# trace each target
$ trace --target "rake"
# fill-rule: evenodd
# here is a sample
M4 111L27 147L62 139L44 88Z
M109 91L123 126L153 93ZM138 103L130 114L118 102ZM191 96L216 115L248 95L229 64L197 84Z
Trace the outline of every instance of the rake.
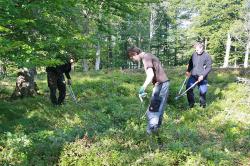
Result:
M187 89L181 94L180 94L174 98L176 99L174 100L177 100L181 97L185 95L187 92L188 91L194 87L198 82L197 80L194 84Z
M75 103L78 104L77 99L75 95L71 86L72 85L68 85L68 90L69 88L70 95Z

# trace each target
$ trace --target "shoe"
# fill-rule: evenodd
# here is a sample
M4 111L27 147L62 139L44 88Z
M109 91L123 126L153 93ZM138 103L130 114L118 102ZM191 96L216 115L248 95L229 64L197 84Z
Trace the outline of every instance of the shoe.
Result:
M58 106L58 103L53 103L52 101L52 104L54 107Z
M206 108L206 104L204 105L200 105L200 107L205 108Z
M158 147L159 149L163 149L163 143L160 137L158 137L157 140Z
M189 104L189 108L193 108L194 106L194 104Z

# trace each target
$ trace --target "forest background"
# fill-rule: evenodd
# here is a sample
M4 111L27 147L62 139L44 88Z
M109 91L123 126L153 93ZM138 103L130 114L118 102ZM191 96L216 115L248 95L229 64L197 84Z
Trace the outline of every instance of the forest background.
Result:
M250 0L244 0L82 0L0 0L0 158L0 165L158 165L215 165L236 166L249 165L250 133L250 104L249 81L250 77L249 64L250 34ZM171 80L170 91L161 132L164 145L161 149L152 147L145 132L146 124L146 119L144 115L149 99L149 95L141 104L137 92L145 77L141 63L134 63L128 60L126 53L127 48L135 45L146 51L155 54L160 60ZM185 77L186 65L194 50L192 46L197 41L204 42L206 51L211 55L213 62L213 69L208 78L209 84L207 98L207 108L196 107L189 110L186 97L174 100ZM77 61L71 73L73 83L72 88L76 96L78 104L73 101L68 90L64 106L58 107L53 107L49 99L49 90L47 86L45 67L60 64L67 56L73 56ZM10 98L18 84L17 77L28 71L29 75L29 85L37 85L40 92L32 97L22 97L15 100ZM195 91L197 101L199 92ZM151 92L149 87L146 92Z

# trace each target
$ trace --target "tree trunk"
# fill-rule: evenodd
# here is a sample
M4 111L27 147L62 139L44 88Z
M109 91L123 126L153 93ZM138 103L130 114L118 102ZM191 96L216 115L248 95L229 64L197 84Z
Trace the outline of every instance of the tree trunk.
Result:
M25 68L21 68L17 75L16 86L14 91L11 97L15 99L19 97L23 98L24 97L30 96L34 96L38 94L39 94L39 90L37 85L35 81L36 69L34 68L29 69Z
M155 4L151 5L150 10L151 10L150 13L151 11L150 18L150 23L149 21L150 25L149 38L149 51L151 51L151 46L153 37L155 33L155 26L156 14L156 10L154 8L155 5L153 5Z
M81 62L82 64L82 68L83 72L87 72L89 70L88 61L86 58L85 60L86 56L84 55L88 54L88 49L89 51L88 44L89 43L85 43L83 46L83 47L86 51L83 56L83 58ZM82 26L83 24L82 34L86 36L88 36L90 31L89 24L89 19L87 14L83 12L82 14L84 15L83 22L83 23Z
M205 46L204 50L207 51L207 45L208 41L206 37L205 39L204 48Z
M141 31L139 31L138 38L137 46L140 48L141 48ZM138 69L142 68L141 67L141 61L139 61L138 64Z
M82 64L83 72L87 72L89 69L88 63L87 59L83 59L82 62Z
M98 43L96 49L96 56L95 69L96 71L100 70L100 63L101 61L100 56L100 52L101 50L99 42Z
M174 54L174 66L176 66L178 62L177 63L178 59L177 61L178 47L179 43L178 42L178 33L176 28L175 32L176 30L175 35L175 41ZM176 16L176 18L177 18L177 17Z
M112 37L110 34L107 39L108 43L108 47L107 45L108 49L108 68L112 68L113 66L113 57L112 42Z
M128 41L128 35L127 37L126 33L121 33L121 34L120 38L121 36L120 42L121 40L120 46L122 55L122 59L121 63L122 69L130 68L129 67L129 61L127 57ZM123 23L121 25L122 30L123 29L125 30L122 32L126 32L128 28L127 29L127 24Z
M227 37L226 50L226 54L225 54L223 67L225 68L228 67L229 62L229 58L231 46L231 41L232 43L230 34L228 31Z
M74 72L75 70L75 63L72 63L71 66L71 72Z
M244 68L247 68L248 66L249 55L250 43L250 39L247 43L245 55L244 62Z
M4 64L0 63L0 75L1 75L5 76L7 74L6 67Z

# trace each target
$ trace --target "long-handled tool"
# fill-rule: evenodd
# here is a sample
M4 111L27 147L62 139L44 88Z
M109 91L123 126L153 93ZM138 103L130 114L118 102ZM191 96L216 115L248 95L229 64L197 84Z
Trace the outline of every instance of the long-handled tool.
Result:
M175 100L177 100L181 97L185 95L187 92L188 91L194 87L198 82L197 80L194 84L187 89L181 94L175 97Z
M143 94L139 94L139 98L141 102L140 113L140 115L143 110L143 106L144 102L143 104L143 98L146 97L147 93L141 93ZM146 111L143 116L139 115L140 116L142 117L140 117L141 119L146 115Z
M71 86L72 85L68 85L68 88L71 96L74 102L77 104L77 99L75 95Z
M185 77L185 79L182 84L181 88L179 90L178 95L180 95L183 88L186 82L188 77Z
M143 102L143 98L146 97L147 93L141 93L143 94L139 94L139 98L141 102Z

